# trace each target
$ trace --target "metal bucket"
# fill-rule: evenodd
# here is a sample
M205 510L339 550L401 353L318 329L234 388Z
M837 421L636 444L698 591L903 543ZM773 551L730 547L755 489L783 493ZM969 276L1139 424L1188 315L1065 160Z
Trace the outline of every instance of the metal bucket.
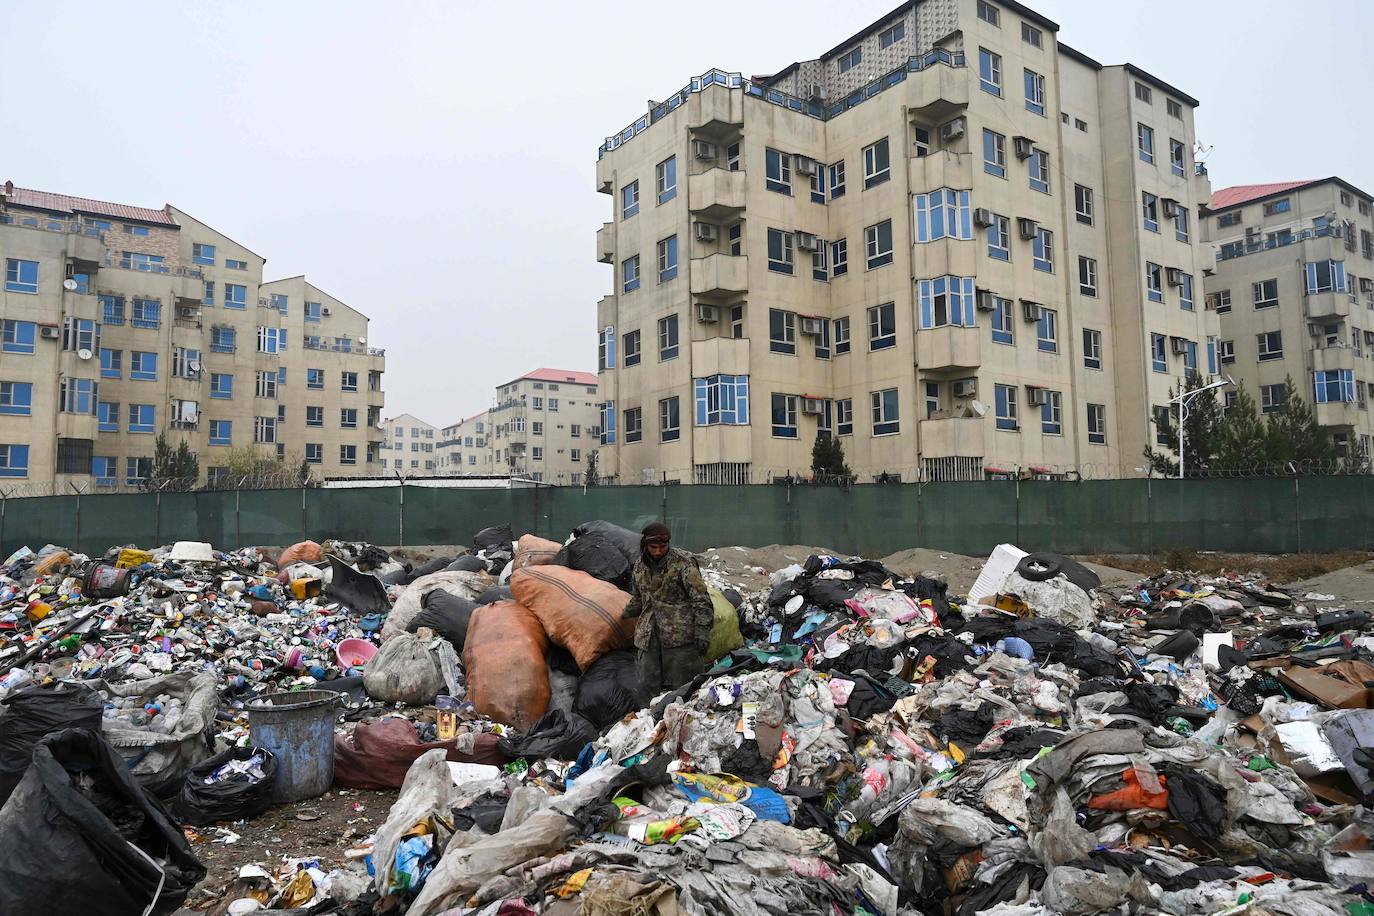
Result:
M273 803L291 802L322 795L332 785L334 772L334 732L335 710L342 700L342 695L322 689L267 694L247 704L252 743L269 750L277 757L278 765L272 796Z

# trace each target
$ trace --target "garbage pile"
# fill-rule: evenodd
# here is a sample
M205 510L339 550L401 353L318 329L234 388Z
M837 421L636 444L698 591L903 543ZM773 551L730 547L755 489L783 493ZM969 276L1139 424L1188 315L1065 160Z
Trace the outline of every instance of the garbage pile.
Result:
M32 852L0 863L0 913L65 911L38 887L59 841L90 854L66 875L64 904L106 912L172 912L205 874L177 826L232 823L333 786L401 789L383 825L334 869L308 858L246 864L228 887L208 889L217 912L592 913L1090 914L1104 912L1374 914L1374 820L1363 807L1374 795L1374 641L1365 612L1309 609L1301 598L1254 577L1167 574L1108 590L1089 569L1067 558L998 546L966 597L933 576L901 577L876 561L816 554L738 591L710 576L714 621L702 672L672 692L645 697L638 681L628 607L640 536L607 522L587 522L563 544L499 527L483 530L466 553L410 568L372 545L331 543L221 553L199 544L86 558L53 547L7 560L0 596L0 843ZM66 815L73 837L38 835L38 818ZM118 835L120 856L101 855Z

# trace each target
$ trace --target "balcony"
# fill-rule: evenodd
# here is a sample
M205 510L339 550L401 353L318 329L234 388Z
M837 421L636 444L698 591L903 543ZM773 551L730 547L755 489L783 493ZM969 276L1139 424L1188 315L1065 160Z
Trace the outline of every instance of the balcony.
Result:
M981 365L981 340L978 328L948 327L926 330L917 330L916 337L917 365L920 369L930 371L975 369Z
M726 297L744 293L748 287L748 256L734 256L723 254L714 254L704 258L695 258L690 261L691 282L690 286L691 294L697 296Z
M614 231L614 224L606 221L596 233L597 255L597 261L601 263L613 264L615 260Z
M1329 427L1352 426L1358 424L1360 414L1354 402L1329 402L1325 403L1313 403L1313 407L1317 422L1320 426ZM1308 385L1310 390L1311 383L1309 376ZM1311 397L1311 390L1307 394Z
M966 68L949 66L928 67L919 75L907 80L908 115L925 124L940 124L954 117L969 105L969 84L977 76Z
M923 420L918 423L919 454L924 458L965 457L980 458L985 455L985 434L986 422L981 418L948 417Z
M1356 303L1348 293L1331 291L1306 295L1304 310L1307 318L1317 320L1340 318L1346 318L1350 316Z
M749 340L745 338L718 337L709 339L692 341L691 346L692 369L695 376L700 377L722 374L733 375L749 375Z
M972 186L972 153L960 153L943 149L934 151L923 157L915 157L908 159L911 185L913 189L931 190L938 188L967 188Z
M1311 351L1312 361L1312 370L1317 371L1343 369L1353 371L1360 359L1352 348L1348 346L1329 346L1315 348Z
M732 171L722 168L711 168L704 172L690 176L688 180L688 207L695 217L707 222L720 222L736 214L745 207L746 195L746 174L744 170Z
M728 85L730 78L724 74L725 80L720 83L712 83L695 92L689 93L685 103L687 110L688 128L694 132L708 136L724 134L743 125L743 93Z

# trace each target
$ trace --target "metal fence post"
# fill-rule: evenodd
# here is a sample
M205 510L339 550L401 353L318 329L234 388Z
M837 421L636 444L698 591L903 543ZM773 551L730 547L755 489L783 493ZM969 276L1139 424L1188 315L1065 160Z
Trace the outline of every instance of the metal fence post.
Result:
M81 492L78 490L75 497L75 548L79 553L81 550Z
M1293 478L1294 500L1294 516L1296 535L1296 552L1302 553L1302 535L1301 504L1299 478L1295 473Z
M161 490L155 491L155 531L154 544L160 546L161 544Z
M235 506L234 510L235 518L235 538L236 550L242 547L241 519L240 508L240 490L235 488Z
M301 541L308 539L307 514L306 499L307 489L304 485L301 489Z
M1152 491L1152 478L1147 476L1146 482L1147 488L1147 513L1146 540L1147 554L1154 554L1154 525Z
M405 516L404 493L404 482L398 488L399 497L398 510L398 547L405 546Z
M1021 543L1020 528L1020 511L1021 507L1020 500L1020 487L1021 479L1018 473L1015 482L1015 543L1019 545Z

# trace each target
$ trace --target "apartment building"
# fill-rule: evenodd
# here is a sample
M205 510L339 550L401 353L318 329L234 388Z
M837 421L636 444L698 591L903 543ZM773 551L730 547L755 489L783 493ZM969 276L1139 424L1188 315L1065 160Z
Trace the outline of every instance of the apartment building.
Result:
M1345 452L1354 442L1369 455L1374 427L1368 406L1374 391L1374 197L1338 177L1324 179L1238 186L1216 191L1203 221L1203 237L1216 248L1216 272L1205 281L1207 304L1220 319L1219 359L1221 370L1243 383L1264 414L1280 406L1290 376L1299 395L1312 404L1318 422L1329 430L1338 451ZM1227 404L1235 400L1235 391L1225 392Z
M821 55L762 78L708 70L606 141L598 151L597 190L611 197L613 216L597 232L597 259L613 266L613 288L597 305L601 414L600 473L630 484L658 478L701 483L749 483L807 470L816 436L838 436L859 480L967 480L1021 473L1131 475L1156 435L1152 420L1187 370L1212 373L1217 319L1200 306L1201 276L1212 265L1195 223L1211 192L1205 170L1193 163L1195 98L1132 64L1106 66L1056 40L1057 24L1018 3L987 0L915 0L899 7Z
M490 446L495 471L556 485L582 485L589 451L599 448L601 406L598 391L598 377L590 373L548 368L540 368L498 387L496 404L489 412Z
M454 475L494 475L494 450L491 445L489 411L485 410L442 429L437 451L440 470L445 474Z
M407 413L383 421L383 439L379 451L382 473L399 474L407 477L422 476L434 476L446 472L440 469L438 454L438 428L412 414Z
M255 445L264 457L304 457L320 465L321 474L368 473L369 440L364 418L382 406L383 351L365 348L367 318L298 278L263 284L263 257L174 206L152 209L16 187L9 181L0 190L0 258L7 272L0 298L3 338L0 348L0 475L54 488L137 486L150 472L156 434L165 433L173 444L184 441L198 454L203 478L223 473L230 448ZM307 326L318 340L354 340L359 345L300 352ZM309 403L337 421L315 432L307 421ZM331 307L311 320L304 310L325 301Z

